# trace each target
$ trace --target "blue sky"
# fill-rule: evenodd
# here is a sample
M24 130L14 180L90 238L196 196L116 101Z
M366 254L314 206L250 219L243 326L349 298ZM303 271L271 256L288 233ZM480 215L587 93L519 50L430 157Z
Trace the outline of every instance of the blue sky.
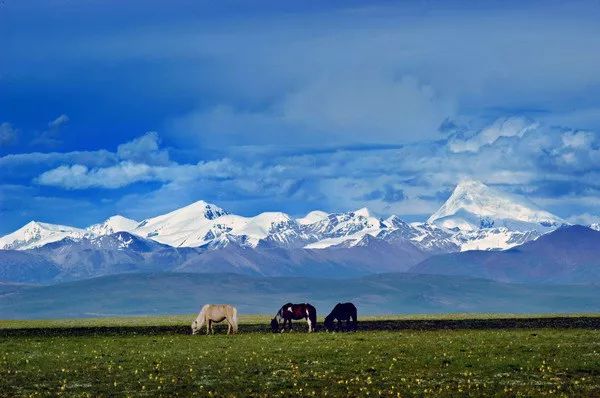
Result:
M597 222L600 215L600 12L599 2L351 2L196 2L25 1L4 1L0 7L0 233L10 232L30 220L85 226L117 213L138 219L159 214L202 198L235 213L249 215L276 209L298 216L312 209L343 211L367 206L378 215L398 214L411 221L424 219L446 199L456 182L472 177L526 197L572 222Z

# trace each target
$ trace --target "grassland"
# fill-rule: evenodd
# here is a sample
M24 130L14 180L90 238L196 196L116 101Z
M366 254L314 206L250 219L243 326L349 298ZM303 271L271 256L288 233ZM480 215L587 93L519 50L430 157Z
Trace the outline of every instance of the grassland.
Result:
M289 334L266 334L262 325L268 316L242 317L242 333L235 335L192 336L185 333L192 316L122 318L44 321L13 321L0 323L0 395L9 397L26 396L392 396L600 396L600 334L597 317L537 317L533 323L525 316L515 317L459 314L450 316L372 317L361 324L362 330L355 333L304 333L303 324ZM499 322L507 321L507 328L496 328ZM529 324L525 327L513 323L515 319ZM61 333L43 333L53 328ZM444 324L451 329L435 329ZM491 328L485 328L485 322L490 322Z

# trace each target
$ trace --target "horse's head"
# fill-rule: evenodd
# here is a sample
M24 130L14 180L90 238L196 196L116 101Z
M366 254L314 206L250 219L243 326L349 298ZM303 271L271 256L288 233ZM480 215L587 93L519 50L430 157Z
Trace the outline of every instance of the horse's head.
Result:
M334 330L335 326L334 321L334 317L329 315L324 319L324 326L328 331L333 330Z
M198 321L196 320L194 320L191 326L193 335L197 334L200 328L198 326Z
M271 325L272 332L275 333L279 332L280 326L278 320L275 318L274 317L271 321L270 325Z

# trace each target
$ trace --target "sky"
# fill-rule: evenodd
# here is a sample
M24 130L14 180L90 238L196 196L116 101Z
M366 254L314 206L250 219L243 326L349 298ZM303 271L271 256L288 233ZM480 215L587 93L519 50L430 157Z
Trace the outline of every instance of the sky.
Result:
M0 3L0 234L8 233L33 220L84 227L118 213L139 221L203 199L236 214L253 215L265 211L283 211L297 217L317 208L331 213L367 207L378 216L396 214L408 221L424 220L445 201L458 181L471 178L523 196L572 223L600 222L600 1L541 2L391 1L259 1L142 1L6 0Z

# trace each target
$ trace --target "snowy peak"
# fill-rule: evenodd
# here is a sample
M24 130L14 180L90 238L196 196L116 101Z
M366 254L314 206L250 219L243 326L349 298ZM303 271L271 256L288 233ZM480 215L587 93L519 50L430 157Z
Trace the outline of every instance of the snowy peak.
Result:
M186 245L189 235L203 232L208 233L212 225L214 220L228 214L226 211L215 205L202 201L197 201L187 206L159 216L142 221L132 232L146 238L151 238L159 242L175 246L179 246Z
M565 222L561 218L541 209L525 198L504 192L488 186L478 181L466 180L457 185L449 199L427 221L448 228L456 228L467 231L476 230L481 228L504 227L515 230L532 230L546 231L556 228Z
M358 242L367 234L375 236L386 226L377 218L370 216L368 209L364 208L353 212L330 214L325 218L315 223L303 226L303 230L308 235L316 236L316 241L306 246L308 248L315 249L319 249L338 245L346 241L351 241L346 245Z
M295 223L287 214L279 212L265 212L252 217L246 217L230 215L220 218L219 222L227 227L230 234L240 236L246 236L256 245L260 239L265 239L269 234L278 232L293 226Z
M11 233L0 238L0 249L24 250L39 247L49 243L58 241L68 237L76 238L80 238L85 235L85 231L78 228L60 225L31 221L19 229Z
M202 200L200 200L156 218L182 219L197 218L208 220L213 220L223 215L229 214L225 210L213 204L208 203Z
M303 217L301 218L296 219L296 222L301 225L307 225L315 223L320 221L328 217L329 214L325 212L317 210L310 212Z
M362 208L357 210L353 212L356 216L366 217L365 218L371 217L370 211L365 207Z
M135 220L129 219L120 215L116 215L110 217L102 223L95 224L88 227L86 229L91 235L95 236L99 236L108 235L118 232L130 232L134 230L139 223Z

